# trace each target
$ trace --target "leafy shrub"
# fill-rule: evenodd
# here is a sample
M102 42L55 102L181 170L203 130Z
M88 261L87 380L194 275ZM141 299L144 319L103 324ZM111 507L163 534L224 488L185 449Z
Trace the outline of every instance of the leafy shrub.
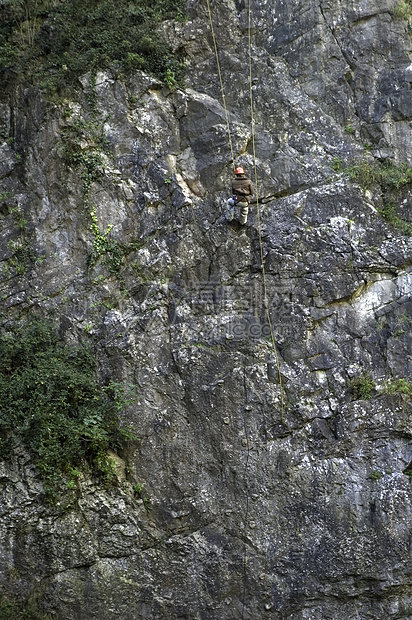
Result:
M367 400L371 399L375 390L376 385L369 372L366 372L351 380L350 384L352 390L354 400L363 399Z
M412 168L405 163L396 165L389 161L380 166L380 182L384 190L385 189L398 189L404 186L412 183Z
M122 262L123 256L126 252L126 247L121 244L118 240L111 237L110 234L113 224L109 225L105 232L101 233L98 224L98 222L94 206L92 206L90 213L92 221L90 228L94 238L92 250L88 257L87 262L89 267L94 265L102 258L102 263L108 265L110 274L117 274L120 270Z
M50 91L60 90L83 74L108 69L125 72L138 68L150 72L161 79L182 81L182 64L159 33L159 24L166 19L183 19L184 0L90 0L51 1L29 0L11 0L0 4L0 74L2 69L9 78L21 74L34 77L35 81Z
M107 454L109 449L117 450L130 435L119 427L118 411L127 404L124 389L115 383L103 388L98 385L95 370L95 359L91 348L68 346L60 341L56 331L49 323L36 321L4 333L0 337L0 454L4 457L9 455L17 441L22 442L29 451L43 479L46 498L54 503L65 483L70 489L80 474L80 469L86 469L99 476L104 483L115 483L115 471Z

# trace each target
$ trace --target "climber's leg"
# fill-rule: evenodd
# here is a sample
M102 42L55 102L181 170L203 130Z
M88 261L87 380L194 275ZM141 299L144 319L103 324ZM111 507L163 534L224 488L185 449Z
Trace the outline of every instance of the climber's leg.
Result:
M245 225L247 221L248 213L248 208L249 206L247 202L239 202L238 205L241 209L240 217L239 218L239 222L241 225Z

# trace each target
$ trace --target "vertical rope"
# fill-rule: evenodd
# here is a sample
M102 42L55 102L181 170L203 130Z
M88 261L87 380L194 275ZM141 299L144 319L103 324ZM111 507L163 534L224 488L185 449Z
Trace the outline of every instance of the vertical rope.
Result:
M265 269L263 253L259 199L257 166L255 142L254 117L253 97L252 84L252 65L251 42L251 0L249 0L248 15L248 37L249 59L249 76L250 98L251 122L251 127L252 145L254 164L254 174L257 212L260 253L262 268L264 291L264 301L267 319L269 324L272 344L275 355L278 373L280 389L281 407L281 420L284 425L284 398L279 359L277 351L269 309L267 290L266 274Z
M249 497L248 476L248 472L251 448L249 437L249 432L247 420L247 409L245 405L244 414L244 429L247 451L244 472L245 494L246 500L246 504L243 518L244 522L243 529L244 546L243 555L243 582L242 605L242 609L241 620L244 620L244 615L246 602L247 576L247 526L249 515ZM247 403L247 394L246 371L244 366L243 371L243 378L245 394L245 400Z
M251 124L252 146L253 152L255 185L257 212L259 244L263 278L264 290L264 301L266 314L268 322L270 328L271 338L277 366L279 379L281 404L281 420L284 425L284 397L279 360L270 316L267 289L266 275L264 261L261 228L257 166L255 140L252 77L251 34L251 0L249 0L248 21L249 74ZM206 0L218 72L223 104L225 112L228 135L232 159L233 168L235 171L235 162L230 129L228 113L226 103L219 59L209 0ZM242 607L241 618L244 619L246 600L247 564L247 556L246 533L247 521L249 510L249 500L248 489L246 486L246 510L244 516L244 539L243 572L243 584ZM247 455L245 467L245 480L247 480L247 473L249 464L250 450L249 435L247 425L247 415L245 410L244 423L245 436L247 441Z
M225 112L226 121L232 160L233 170L235 170L235 161L230 129L228 111L226 105L226 101L223 84L219 59L216 41L212 19L210 4L209 0L207 0L207 5L212 36L219 78L222 98L224 108Z

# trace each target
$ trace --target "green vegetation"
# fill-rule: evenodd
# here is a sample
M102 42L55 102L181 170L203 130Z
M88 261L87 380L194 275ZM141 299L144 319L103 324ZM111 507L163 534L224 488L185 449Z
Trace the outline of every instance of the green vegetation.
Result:
M392 13L395 18L402 19L407 21L408 27L410 30L412 27L412 4L411 0L399 0L396 4L392 10Z
M342 169L345 175L347 175L352 182L358 184L365 189L369 189L380 182L379 173L379 166L372 160L364 159L356 162Z
M26 227L28 222L24 215L22 208L18 205L8 207L8 213L14 218L18 231L18 236L8 242L7 247L10 253L9 257L0 264L0 281L6 280L14 276L20 277L24 275L34 263L36 259L29 236L27 232Z
M114 224L109 225L104 233L101 233L98 224L98 222L94 207L93 206L90 213L92 220L90 228L94 238L92 250L88 257L88 265L93 266L102 258L103 264L108 265L110 274L117 274L120 270L124 253L124 249L122 245L117 239L110 237L110 232Z
M7 201L11 196L11 192L5 191L1 192L0 193L0 204L1 204Z
M412 222L403 219L399 217L396 211L395 205L391 202L387 202L382 209L379 210L382 217L388 224L398 229L401 233L405 235L412 236Z
M371 399L374 395L378 396L383 394L390 395L397 395L401 396L403 400L409 400L412 396L412 382L404 378L400 378L396 379L392 378L386 380L381 388L377 388L376 384L372 377L370 372L366 371L350 381L350 386L355 400L360 399Z
M49 502L55 503L65 488L71 490L85 470L98 476L104 484L116 483L115 469L107 454L109 449L117 450L133 437L129 431L120 428L118 414L131 400L133 393L127 386L111 383L105 387L100 387L96 378L94 354L89 347L72 347L61 342L56 331L50 323L36 321L3 333L0 337L0 455L4 458L11 454L16 443L22 443L30 453L43 480L45 496Z
M354 379L352 379L350 383L353 394L354 400L363 399L371 399L375 390L376 385L371 376L369 372L365 372Z
M85 210L91 219L90 230L93 236L93 245L87 259L88 269L100 263L107 266L110 275L118 275L122 266L123 258L128 254L141 248L141 243L133 240L128 243L122 243L110 234L114 224L109 224L105 231L101 232L96 212L96 206L90 203L90 193L92 184L103 180L104 175L106 182L113 183L113 179L105 171L106 163L111 154L110 145L104 133L104 124L108 118L102 116L97 107L95 84L95 76L91 76L90 84L91 88L88 98L88 110L86 118L75 118L72 123L61 130L60 148L64 163L80 172L83 194L83 203ZM67 108L65 117L70 118L72 111Z
M21 208L19 205L15 205L9 209L9 213L14 216L15 219L19 229L21 231L25 229L28 222L29 221L25 218Z
M344 167L343 162L338 157L334 157L331 164L331 168L336 172L345 174L354 183L356 183L365 189L370 189L374 187L380 186L383 196L384 207L379 211L385 221L403 234L408 235L412 235L412 222L399 217L395 205L398 200L400 189L407 188L412 186L412 168L405 163L397 164L389 160L383 163L379 163L372 159L362 159L355 162L351 166Z
M400 395L404 398L408 398L412 397L412 382L409 381L403 378L394 379L388 380L385 384L383 388L383 393L390 395Z
M118 276L123 264L123 259L131 253L140 250L143 244L137 240L132 240L128 243L122 243L115 238L110 236L113 224L110 224L104 232L101 232L99 226L94 205L90 211L91 222L90 229L93 235L93 244L92 249L88 256L87 263L89 268L93 267L99 263L108 267L109 274ZM133 268L136 277L138 277L143 281L149 281L150 277L144 271L141 265L136 262L132 262L130 266ZM101 280L105 277L101 275Z
M352 125L348 125L344 127L344 131L348 134L350 135L354 135L355 134L355 130Z
M382 473L377 470L373 470L375 471L372 471L369 477L373 480L378 480L382 478Z
M29 268L30 264L33 264L35 259L33 251L29 239L22 237L16 241L10 241L8 244L8 249L12 252L12 256L7 260L3 266L2 275L8 278L13 271L16 276L21 276L25 274Z
M104 123L106 119L101 117L97 110L96 101L95 82L92 76L91 83L91 92L89 96L89 114L87 119L77 119L70 125L61 130L61 145L63 161L69 166L80 171L83 189L83 200L87 209L89 202L89 196L91 185L102 177L104 170L104 155L110 155L110 146L104 133ZM67 116L72 115L69 110Z
M92 184L103 178L105 167L105 156L110 156L110 147L104 132L104 123L107 118L102 118L97 109L95 85L95 76L91 78L91 91L88 98L89 110L88 119L75 119L73 123L61 130L61 146L63 162L80 172L83 192L83 203L91 218L90 230L93 235L93 246L88 258L88 267L94 266L103 256L103 264L108 265L110 274L116 274L120 270L123 254L122 246L119 241L111 237L110 233L113 225L109 225L105 232L100 232L99 226L94 205L90 205L89 197ZM66 116L71 117L71 111L67 110Z
M342 160L338 157L334 157L332 161L331 168L336 172L342 172L343 170L343 164Z
M0 620L51 620L52 617L48 614L45 614L39 611L37 604L30 601L24 604L19 604L9 601L5 598L0 599Z
M373 160L363 159L343 169L343 172L348 175L350 180L357 183L367 189L375 185L380 185L383 191L393 190L397 190L404 186L412 183L412 168L404 163L398 165L388 160L381 164Z
M0 76L3 83L21 78L39 84L53 94L75 83L78 77L88 72L94 73L99 70L114 70L118 76L138 68L151 73L164 81L169 87L174 88L182 81L182 64L162 37L159 26L165 19L184 20L184 0L91 0L87 2L80 0L9 0L0 4Z
M406 163L396 164L390 160L380 163L371 158L357 160L349 166L344 167L342 160L337 157L332 158L331 168L337 172L342 172L349 177L352 182L357 183L367 190L376 185L380 185L383 191L394 190L398 190L404 186L412 184L412 167L409 167Z

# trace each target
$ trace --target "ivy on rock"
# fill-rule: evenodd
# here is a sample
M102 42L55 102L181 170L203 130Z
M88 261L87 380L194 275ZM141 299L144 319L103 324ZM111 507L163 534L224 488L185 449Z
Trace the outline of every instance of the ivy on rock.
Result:
M76 481L85 471L98 477L103 484L112 484L117 482L115 467L108 454L109 450L119 451L129 440L137 438L131 432L120 425L119 412L133 401L133 386L112 383L102 388L98 383L95 367L95 357L90 347L68 345L62 342L55 327L50 323L37 320L4 332L0 337L0 457L5 458L10 457L17 445L22 444L30 453L43 481L46 500L55 504L64 492L76 487Z

